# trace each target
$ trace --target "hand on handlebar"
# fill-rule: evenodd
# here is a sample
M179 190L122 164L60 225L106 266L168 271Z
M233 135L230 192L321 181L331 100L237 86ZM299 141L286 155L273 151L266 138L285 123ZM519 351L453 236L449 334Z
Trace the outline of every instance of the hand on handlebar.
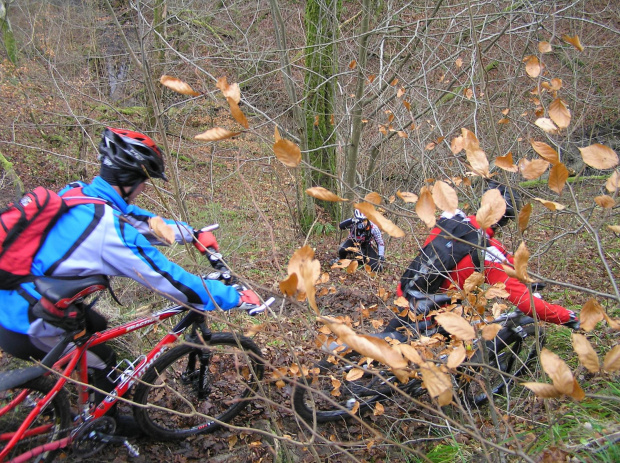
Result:
M216 239L214 235L209 231L198 230L194 232L196 240L195 238L194 244L196 247L203 255L207 253L209 249L214 249L217 253L219 250L219 246Z
M239 285L234 285L236 290L239 292L240 296L239 303L237 306L238 309L245 310L249 315L254 316L264 312L269 305L274 301L274 297L262 303L258 295L254 291Z

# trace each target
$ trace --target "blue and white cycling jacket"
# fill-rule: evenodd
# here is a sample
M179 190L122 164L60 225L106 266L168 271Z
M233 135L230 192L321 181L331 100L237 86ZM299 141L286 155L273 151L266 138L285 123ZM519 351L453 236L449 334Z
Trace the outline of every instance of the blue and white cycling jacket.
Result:
M213 300L220 309L228 310L238 305L239 295L236 290L218 281L204 280L168 260L153 244L161 244L149 230L148 221L154 214L133 205L128 205L106 181L96 176L90 185L80 183L84 195L104 199L107 204L87 204L75 206L62 216L50 231L32 264L32 274L38 276L74 277L99 274L129 277L173 300L189 304L200 309L209 311L216 309ZM32 321L29 312L30 302L21 294L25 291L36 299L40 298L32 283L24 283L19 290L0 290L0 323L4 328L20 333L26 334ZM175 238L178 243L191 242L193 238L193 229L183 222L166 220L175 231ZM68 186L59 193L66 193L73 186Z

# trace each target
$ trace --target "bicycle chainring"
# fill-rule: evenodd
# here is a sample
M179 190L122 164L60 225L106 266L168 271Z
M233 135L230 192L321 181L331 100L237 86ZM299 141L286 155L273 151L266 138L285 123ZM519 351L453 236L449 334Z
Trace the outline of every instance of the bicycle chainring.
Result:
M73 454L83 458L93 456L105 447L110 441L110 437L113 436L116 429L116 423L114 419L107 416L90 421L78 427L74 434L72 445Z

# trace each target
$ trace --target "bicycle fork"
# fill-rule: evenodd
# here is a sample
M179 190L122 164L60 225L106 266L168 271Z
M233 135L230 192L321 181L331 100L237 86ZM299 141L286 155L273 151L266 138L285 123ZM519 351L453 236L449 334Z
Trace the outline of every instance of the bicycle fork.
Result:
M185 371L181 377L183 382L187 384L195 382L197 395L198 400L205 399L211 392L211 385L209 368L213 354L210 350L197 348L190 353L188 359L188 363ZM205 345L210 341L212 333L203 321L193 328L191 334L187 337L187 341L196 344ZM199 368L195 369L197 360L199 361Z

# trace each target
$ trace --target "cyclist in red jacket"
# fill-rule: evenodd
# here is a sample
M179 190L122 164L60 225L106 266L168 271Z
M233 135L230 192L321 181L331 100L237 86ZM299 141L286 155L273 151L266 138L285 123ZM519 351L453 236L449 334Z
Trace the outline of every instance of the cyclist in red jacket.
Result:
M496 231L518 215L521 202L520 197L516 191L511 192L504 186L492 181L488 184L488 189L498 188L507 204L506 211L501 220L491 227L485 230L488 245L484 252L484 270L485 282L491 285L501 282L505 284L505 288L509 295L507 299L529 317L535 311L538 319L543 321L566 326L575 329L579 329L579 321L575 313L559 305L546 302L536 292L531 299L528 287L516 278L508 276L502 266L503 263L514 264L514 258L500 241L495 238ZM440 292L445 291L452 285L462 288L466 279L475 272L480 271L480 267L475 264L471 253L460 260L441 284ZM408 288L402 288L400 282L397 289L397 295L405 297L410 300L419 297L420 293ZM392 331L408 322L408 319L397 317L391 321L385 331ZM475 229L481 230L474 216L465 217L463 211L457 210L456 215L461 215L460 219L469 222ZM424 247L441 233L441 229L436 227L431 232L425 242ZM533 308L531 303L533 299Z

